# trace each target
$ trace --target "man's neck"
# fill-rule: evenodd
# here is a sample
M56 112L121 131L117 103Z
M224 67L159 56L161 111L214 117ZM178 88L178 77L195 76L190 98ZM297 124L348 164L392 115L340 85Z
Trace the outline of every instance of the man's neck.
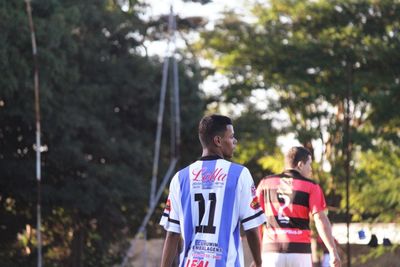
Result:
M296 168L285 168L285 171L293 171L297 172L301 174L300 170Z
M208 156L204 156L199 159L200 160L204 161L211 160L215 160L222 159L220 156L216 155L212 155Z
M202 157L214 156L218 156L223 159L224 159L224 157L221 151L217 149L215 149L203 148Z
M288 172L292 171L296 172L305 177L302 173L298 168L285 168L285 171L290 171Z

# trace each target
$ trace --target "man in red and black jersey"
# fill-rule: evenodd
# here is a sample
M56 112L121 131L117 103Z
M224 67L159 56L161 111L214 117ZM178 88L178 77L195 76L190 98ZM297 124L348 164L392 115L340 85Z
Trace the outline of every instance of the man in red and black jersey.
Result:
M310 232L310 215L314 219L317 230L323 241L329 251L331 260L330 265L336 267L341 265L339 257L332 233L331 225L324 211L326 208L326 204L323 192L320 186L314 181L308 178L312 175L311 163L312 161L311 154L305 147L292 147L285 157L285 171L280 174L264 177L260 182L257 189L257 195L268 221L261 227L262 243L262 257L263 267L312 267Z

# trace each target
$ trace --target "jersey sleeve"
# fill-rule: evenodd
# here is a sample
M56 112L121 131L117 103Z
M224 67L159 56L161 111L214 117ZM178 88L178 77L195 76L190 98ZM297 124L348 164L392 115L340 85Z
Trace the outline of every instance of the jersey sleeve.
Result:
M309 206L311 214L313 214L317 213L326 209L326 203L325 198L323 192L321 188L318 184L315 184L313 189L310 194L309 202Z
M179 208L180 206L179 198L180 192L180 188L177 174L175 175L172 180L170 184L169 193L165 208L160 221L160 225L164 227L165 230L170 232L181 233L180 226Z
M264 187L264 180L261 180L257 188L256 194L262 210L264 211L265 209L264 190L265 190Z
M239 198L239 216L244 229L244 230L248 230L252 228L257 227L265 222L266 220L265 216L260 206L256 193L256 189L251 175L248 169L244 168L241 174L240 179L241 187L238 189L240 190L238 198Z

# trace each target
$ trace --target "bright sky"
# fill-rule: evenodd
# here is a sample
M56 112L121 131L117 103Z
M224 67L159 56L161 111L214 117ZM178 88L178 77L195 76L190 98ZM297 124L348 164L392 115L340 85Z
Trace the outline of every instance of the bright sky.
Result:
M150 4L151 8L148 13L149 17L156 16L163 14L169 14L170 6L173 5L175 13L182 17L197 16L201 16L205 17L211 21L220 18L219 13L225 9L234 9L236 12L241 13L245 12L246 9L244 8L248 0L214 0L208 4L204 5L198 3L188 2L184 2L180 0L141 0L141 2Z
M181 0L138 0L141 2L149 5L143 16L144 19L155 19L161 15L169 15L171 4L173 7L174 13L183 18L188 17L194 17L199 16L207 19L209 21L205 28L211 29L216 20L222 17L221 13L225 10L233 10L237 13L244 14L249 14L246 7L248 2L254 0L213 0L210 3L203 5L199 3L189 2L184 2ZM153 42L145 43L149 55L156 55L165 56L166 42L164 41ZM178 38L176 44L178 48L185 46L184 42ZM192 38L197 38L194 34Z
M141 0L142 3L146 3L150 5L145 15L145 18L155 18L161 15L168 15L172 4L175 12L174 13L181 17L201 16L206 18L209 22L208 26L212 26L213 22L221 17L221 13L225 10L233 10L237 13L242 14L247 17L251 17L248 6L250 3L258 0L214 0L208 4L204 5L198 3L188 2L184 2L181 0ZM204 81L201 87L208 94L213 94L218 95L220 92L220 88L226 81L225 77L219 74ZM289 135L279 137L276 144L281 147L282 152L286 153L290 147L300 145L299 141L295 139L294 134L287 134ZM148 43L148 54L157 54L161 56L165 55L166 42L160 42ZM261 92L261 96L255 89L255 96L258 100L265 99L262 101L258 101L257 105L264 104L268 101L273 101L274 98L262 96L267 92ZM315 150L316 161L321 161L321 154L322 144L320 140L313 143ZM280 123L285 120L288 121L287 114L275 114L279 119ZM329 163L324 162L324 169L329 170L330 168ZM233 110L241 110L241 106L236 106ZM177 40L177 46L185 45ZM228 104L226 108L230 108Z

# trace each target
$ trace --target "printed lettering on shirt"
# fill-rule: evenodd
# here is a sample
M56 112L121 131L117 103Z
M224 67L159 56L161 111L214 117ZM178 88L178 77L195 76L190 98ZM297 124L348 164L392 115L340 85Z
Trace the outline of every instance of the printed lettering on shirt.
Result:
M193 169L192 173L193 175L193 181L200 181L204 182L209 181L224 181L227 176L227 174L222 172L222 168L217 168L211 172L205 168L200 168L202 169Z
M281 223L285 224L289 224L290 220L290 218L286 215L285 210L291 203L291 199L289 195L293 194L293 178L281 178L277 192L277 198L280 200L280 205L278 211L278 219ZM281 202L282 200L283 202L282 204Z
M210 258L214 259L219 260L222 258L223 250L218 244L219 243L209 242L205 241L207 240L195 240L195 242L193 246L192 247L193 253L193 257L198 258Z
M298 229L273 229L267 228L266 231L271 234L282 235L302 235L303 233L303 231Z
M227 175L223 170L222 168L217 168L213 170L212 171L206 168L201 168L197 169L193 169L192 172L192 177L193 182L192 187L195 188L207 189L216 188L220 188L224 186Z
M186 263L185 267L208 267L209 262L206 260L194 258L195 259L188 259Z
M288 207L290 204L290 197L287 195L280 193L278 193L277 198L283 200L284 203L282 204L281 202L278 211L278 220L282 223L287 224L290 222L290 218L286 215L284 209Z

